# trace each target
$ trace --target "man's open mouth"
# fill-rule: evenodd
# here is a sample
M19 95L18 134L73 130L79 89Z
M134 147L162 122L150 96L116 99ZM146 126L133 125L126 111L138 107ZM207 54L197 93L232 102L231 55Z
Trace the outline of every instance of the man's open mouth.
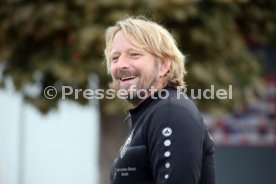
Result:
M128 81L133 79L137 77L138 76L128 76L126 77L122 77L118 79L121 81Z

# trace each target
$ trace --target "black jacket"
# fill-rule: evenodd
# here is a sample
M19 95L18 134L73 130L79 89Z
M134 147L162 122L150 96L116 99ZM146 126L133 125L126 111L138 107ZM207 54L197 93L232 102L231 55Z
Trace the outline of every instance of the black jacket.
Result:
M141 103L137 108L129 110L131 117L132 125L130 133L124 144L121 148L118 157L114 162L111 173L111 184L215 184L214 144L210 137L200 114L193 102L181 95L174 88L165 88L169 93L169 97L165 99L154 99L150 97ZM164 93L159 93L164 96ZM158 93L154 95L157 97Z

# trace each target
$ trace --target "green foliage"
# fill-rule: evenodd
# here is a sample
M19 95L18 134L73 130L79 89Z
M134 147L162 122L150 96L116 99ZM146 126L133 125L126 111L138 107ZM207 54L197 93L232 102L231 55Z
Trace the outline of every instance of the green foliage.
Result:
M88 83L87 78L91 73L97 73L100 79L100 88L106 89L110 80L103 63L104 35L105 29L119 19L127 15L144 15L166 26L175 36L181 49L186 56L187 60L188 75L186 80L189 88L207 88L212 84L219 88L227 88L231 83L236 91L233 101L200 101L199 106L204 109L221 108L229 108L232 104L241 99L243 90L249 86L254 85L260 74L260 67L256 59L247 49L248 44L275 44L276 40L275 36L276 22L276 2L267 0L241 1L183 1L177 0L167 1L139 0L131 1L97 0L93 1L83 0L53 2L39 1L21 1L13 3L0 3L0 61L6 64L4 75L12 78L17 90L22 90L26 84L40 82L43 90L46 86L53 86L61 83L79 88L87 88ZM27 100L45 113L57 104L58 100L45 100L42 89L38 97L26 96ZM104 114L112 114L125 109L125 104L118 103L113 100L101 100L101 107ZM35 78L37 71L41 74L38 82ZM88 103L84 98L77 101L83 104Z

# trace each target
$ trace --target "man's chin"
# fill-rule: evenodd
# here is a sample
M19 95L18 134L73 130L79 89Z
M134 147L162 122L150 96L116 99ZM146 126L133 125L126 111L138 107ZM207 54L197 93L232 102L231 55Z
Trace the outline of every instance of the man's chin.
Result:
M136 90L136 84L129 84L125 85L127 84L124 84L120 85L119 89L124 90L126 90L130 92L131 91Z

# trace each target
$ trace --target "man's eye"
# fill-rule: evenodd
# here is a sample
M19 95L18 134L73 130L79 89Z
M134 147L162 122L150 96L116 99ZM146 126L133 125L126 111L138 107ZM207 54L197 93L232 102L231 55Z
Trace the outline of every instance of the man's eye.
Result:
M111 58L112 62L116 62L118 59L118 57L113 57Z
M138 57L142 55L138 53L137 53L130 53L130 56L133 57Z

